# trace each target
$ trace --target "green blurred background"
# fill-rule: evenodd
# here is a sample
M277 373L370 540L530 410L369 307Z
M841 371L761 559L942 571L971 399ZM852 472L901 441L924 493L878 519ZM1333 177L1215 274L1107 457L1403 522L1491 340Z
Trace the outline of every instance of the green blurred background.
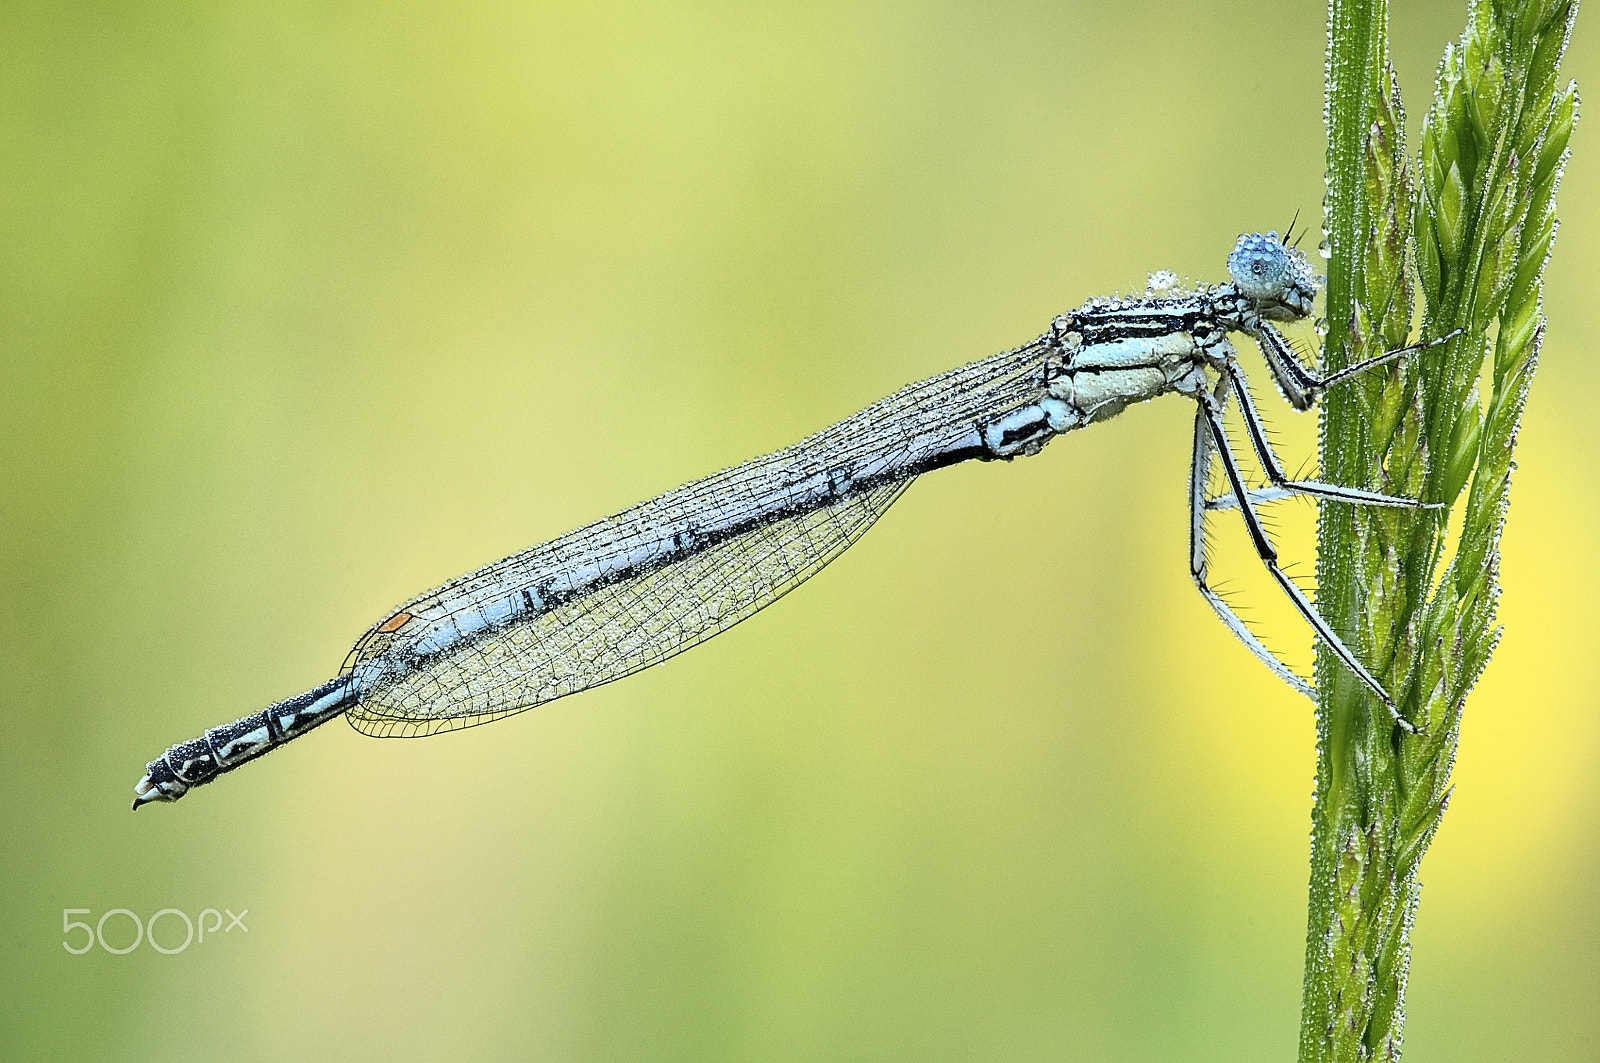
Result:
M524 1058L622 1060L1285 1060L1296 1043L1314 735L1311 710L1236 645L1188 585L1183 494L1190 410L1167 398L1012 465L972 465L926 478L846 557L777 607L671 665L503 723L422 741L369 741L340 723L173 806L127 811L142 765L169 744L329 678L364 627L412 593L684 481L788 443L916 379L1031 338L1059 311L1163 268L1215 280L1234 235L1319 215L1324 8L1318 3L717 4L67 5L0 6L0 764L4 767L0 1043L5 1058ZM1587 122L1578 128L1548 291L1549 335L1524 427L1504 564L1504 641L1466 716L1453 804L1427 861L1411 979L1408 1060L1600 1059L1599 420L1591 284L1600 266L1600 152ZM247 926L172 954L64 950L62 909L200 912L248 909ZM1463 2L1397 4L1392 44L1416 130ZM1314 429L1269 401L1292 464L1310 460ZM1567 72L1600 87L1600 60L1581 24ZM1309 510L1281 517L1310 574ZM1304 630L1274 618L1268 632L1303 656ZM105 935L126 945L132 924L115 915Z

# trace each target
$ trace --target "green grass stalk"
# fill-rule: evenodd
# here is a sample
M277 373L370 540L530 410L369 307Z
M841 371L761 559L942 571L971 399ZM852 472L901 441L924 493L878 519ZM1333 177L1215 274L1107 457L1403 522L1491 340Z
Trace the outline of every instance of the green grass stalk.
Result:
M1336 388L1323 401L1321 464L1326 480L1420 498L1438 508L1406 511L1323 504L1319 521L1318 604L1325 616L1364 659L1420 734L1406 736L1355 678L1319 649L1318 754L1300 1056L1302 1063L1400 1058L1411 929L1419 900L1418 865L1446 809L1463 705L1497 642L1498 561L1516 433L1543 333L1542 276L1556 226L1554 201L1578 102L1574 85L1561 86L1557 73L1576 11L1576 0L1474 0L1465 31L1444 55L1415 161L1406 155L1402 104L1387 57L1385 0L1331 0L1326 104L1328 185L1325 219L1330 254L1324 359L1331 369L1407 343L1419 310L1424 340L1463 330L1452 341Z

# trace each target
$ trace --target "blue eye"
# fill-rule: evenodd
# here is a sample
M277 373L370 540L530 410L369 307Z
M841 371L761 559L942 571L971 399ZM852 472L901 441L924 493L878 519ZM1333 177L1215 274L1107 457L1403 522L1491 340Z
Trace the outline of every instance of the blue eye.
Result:
M1236 289L1263 312L1275 318L1282 309L1295 316L1305 316L1323 279L1313 274L1305 256L1297 250L1286 246L1276 232L1241 235L1228 259L1228 268Z
M1294 269L1290 254L1275 233L1241 235L1227 263L1230 275L1242 294L1259 301L1279 299L1286 290L1294 287Z

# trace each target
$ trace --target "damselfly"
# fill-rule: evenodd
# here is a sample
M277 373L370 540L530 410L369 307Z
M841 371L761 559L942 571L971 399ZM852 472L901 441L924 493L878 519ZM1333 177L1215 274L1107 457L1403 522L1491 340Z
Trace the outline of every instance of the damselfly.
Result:
M1275 674L1309 697L1312 688L1269 652L1206 581L1205 518L1215 508L1238 508L1261 562L1334 656L1383 702L1401 728L1410 731L1382 687L1283 571L1256 509L1264 501L1297 494L1358 505L1417 506L1415 500L1287 477L1270 446L1227 335L1240 332L1258 344L1285 399L1297 410L1308 410L1320 391L1414 348L1393 351L1324 377L1306 366L1273 323L1307 318L1320 283L1301 252L1271 233L1241 236L1228 260L1231 283L1182 290L1153 287L1141 297L1096 299L1056 318L1044 334L1022 346L914 384L788 448L699 480L443 585L396 608L359 638L336 679L172 748L148 765L133 804L171 800L341 714L362 733L377 736L422 735L484 723L617 679L676 654L740 622L814 574L855 541L922 473L968 460L1007 460L1035 454L1056 435L1113 417L1128 406L1173 391L1197 402L1191 461L1189 570L1200 592L1232 632ZM1223 430L1224 409L1236 397L1250 444L1270 486L1250 491ZM1219 498L1206 497L1212 457L1219 459L1229 490Z

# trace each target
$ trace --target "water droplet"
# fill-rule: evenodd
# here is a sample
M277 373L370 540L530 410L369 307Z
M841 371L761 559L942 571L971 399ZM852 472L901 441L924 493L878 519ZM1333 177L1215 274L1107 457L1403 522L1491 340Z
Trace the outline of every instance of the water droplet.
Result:
M1176 273L1170 270L1159 270L1150 273L1147 291L1154 293L1173 289L1178 286L1179 279Z
M1325 239L1318 244L1318 251L1321 257L1325 259L1331 258L1332 252L1331 244L1329 240Z
M1319 317L1315 319L1313 326L1315 333L1319 337L1326 337L1329 331L1326 317Z

